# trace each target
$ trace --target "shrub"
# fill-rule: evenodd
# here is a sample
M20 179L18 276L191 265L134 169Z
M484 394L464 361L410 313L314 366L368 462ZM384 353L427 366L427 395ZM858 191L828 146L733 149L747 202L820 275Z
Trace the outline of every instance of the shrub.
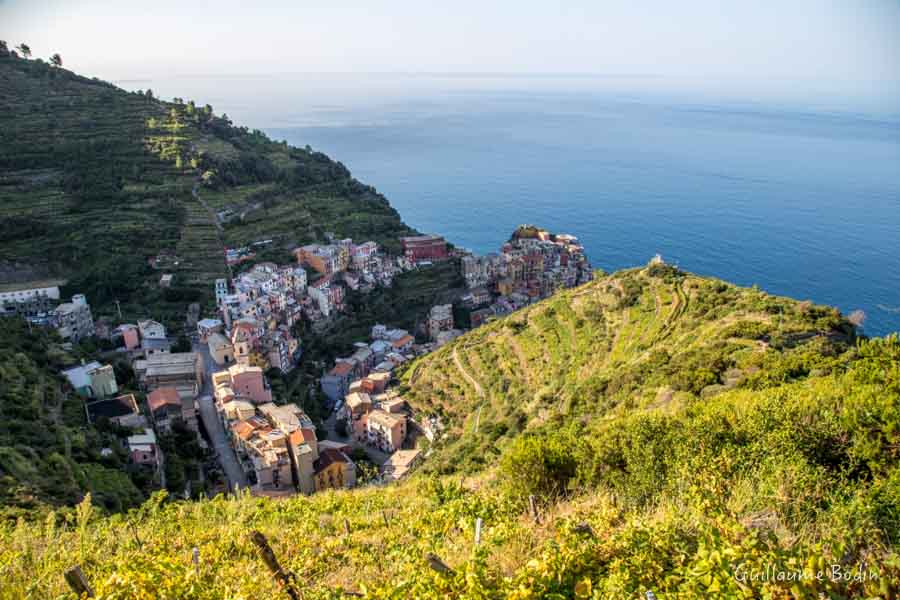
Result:
M575 477L578 464L577 455L577 441L566 433L543 432L543 434L531 434L518 437L501 457L500 464L500 476L511 495L521 498L526 498L532 494L544 499L555 499L566 494L570 483Z

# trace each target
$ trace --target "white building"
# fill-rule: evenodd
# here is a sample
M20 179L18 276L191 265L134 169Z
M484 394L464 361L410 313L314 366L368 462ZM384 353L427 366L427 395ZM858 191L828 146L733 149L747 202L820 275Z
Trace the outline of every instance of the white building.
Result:
M84 295L77 294L72 297L72 302L60 304L54 311L53 316L59 334L64 340L76 342L81 339L95 335L94 325L90 308Z

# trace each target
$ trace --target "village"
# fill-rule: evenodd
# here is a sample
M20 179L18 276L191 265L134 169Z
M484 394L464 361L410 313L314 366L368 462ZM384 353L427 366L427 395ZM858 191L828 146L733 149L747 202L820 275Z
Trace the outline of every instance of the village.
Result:
M452 247L439 235L423 235L400 238L401 255L389 255L371 241L336 240L294 248L292 264L258 262L214 283L215 313L191 320L188 335L170 336L162 323L149 319L114 325L105 320L94 321L87 298L79 294L62 303L58 285L0 292L2 314L23 316L31 325L54 328L68 344L100 336L115 347L114 355L126 357L130 370L124 382L118 369L103 360L84 361L61 372L74 392L83 398L86 422L118 426L132 468L143 469L150 486L167 487L165 440L177 439L170 462L198 458L198 466L185 483L184 495L191 495L193 485L213 492L248 487L255 494L276 497L394 481L407 475L423 458L424 439L434 443L444 426L439 419L416 414L397 390L395 374L409 362L452 341L470 327L476 327L546 297L561 288L573 287L591 280L592 269L577 238L521 225L498 253L481 256ZM266 373L289 374L303 362L302 331L308 326L313 332L344 312L346 294L388 287L404 272L451 260L457 260L466 289L455 301L432 306L413 331L374 322L367 338L355 341L353 351L323 368L315 386L328 418L316 423L300 406L276 395ZM225 252L228 263L240 264L245 253ZM162 274L160 286L172 285L172 274ZM456 320L462 314L466 327Z

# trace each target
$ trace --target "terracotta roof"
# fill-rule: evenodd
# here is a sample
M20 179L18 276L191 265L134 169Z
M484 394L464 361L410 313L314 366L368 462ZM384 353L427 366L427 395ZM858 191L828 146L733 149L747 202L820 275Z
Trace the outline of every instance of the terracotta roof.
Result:
M161 387L150 393L147 398L151 412L155 412L166 405L172 405L181 408L182 404L177 389L173 387Z
M337 375L341 376L349 374L352 370L354 365L349 362L341 362L337 363L330 373L332 375Z
M242 421L234 424L231 428L234 433L243 439L247 439L254 429L253 425L246 421Z
M299 430L302 434L304 441L308 443L315 442L317 441L315 429L303 428Z
M393 348L400 348L404 346L409 343L413 342L414 340L413 336L409 335L406 335L393 342Z
M290 444L295 447L300 445L306 442L303 433L303 429L298 429L290 433L288 437Z

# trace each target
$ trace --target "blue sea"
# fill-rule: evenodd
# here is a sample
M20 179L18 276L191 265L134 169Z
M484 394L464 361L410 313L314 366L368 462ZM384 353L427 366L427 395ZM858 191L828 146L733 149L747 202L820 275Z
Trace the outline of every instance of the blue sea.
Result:
M134 90L153 85L156 92L209 102L238 122L299 146L309 145L344 163L359 180L374 186L387 197L408 224L424 232L441 233L455 244L482 253L495 251L518 224L529 223L580 237L593 264L608 271L646 263L655 253L687 270L784 295L867 313L864 330L870 336L900 331L900 115L858 110L839 102L810 104L671 92L646 85L546 78L536 82L504 77L292 76L195 78L120 83Z

